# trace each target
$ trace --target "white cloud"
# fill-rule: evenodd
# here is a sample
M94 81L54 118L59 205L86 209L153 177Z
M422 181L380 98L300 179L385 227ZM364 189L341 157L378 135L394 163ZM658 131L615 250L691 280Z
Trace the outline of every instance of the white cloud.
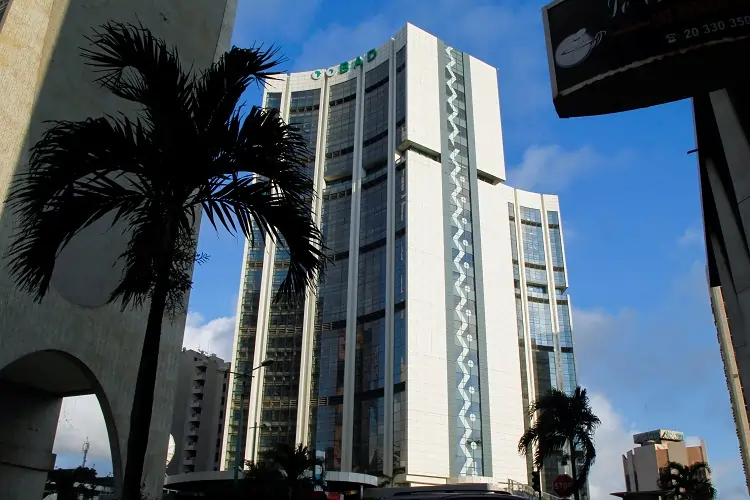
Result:
M633 422L629 421L613 407L611 403L604 395L591 392L590 396L592 409L602 422L595 435L595 442L597 457L590 474L589 479L591 498L596 499L608 498L611 492L625 491L625 484L622 457L629 450L633 448L632 434L637 433Z
M232 317L222 317L213 319L207 322L201 314L197 313L188 313L183 341L183 346L190 349L201 349L215 354L226 361L231 361L235 327L235 319Z
M511 167L508 173L508 184L521 189L545 192L558 192L566 188L572 181L588 172L601 168L621 165L628 160L630 153L621 151L612 157L605 157L588 145L575 150L565 152L560 145L554 145L540 146L536 145L530 147L524 152L522 162L518 165Z
M384 15L376 15L359 24L348 26L333 24L312 34L302 46L301 52L293 65L293 71L311 70L328 67L361 55L390 38L397 29L397 24Z
M701 438L698 436L684 436L684 440L686 444L686 446L692 447L693 446L700 446L701 444Z
M599 393L590 393L592 409L602 422L595 435L595 442L597 457L589 478L591 499L608 498L610 493L625 490L625 486L622 456L635 447L632 440L633 435L643 431L616 409L608 398ZM749 498L744 483L741 463L737 460L726 460L711 464L709 455L709 462L712 467L714 485L719 491L718 499L727 500L736 500ZM701 445L700 438L695 436L685 436L685 441L688 446Z
M678 247L683 248L687 248L691 247L700 246L703 244L703 232L700 227L692 226L687 228L678 240Z
M82 447L87 437L90 443L89 458L90 463L111 461L111 453L108 434L99 402L95 395L80 396L64 398L58 423L56 436L52 452L61 455L75 454L82 456Z

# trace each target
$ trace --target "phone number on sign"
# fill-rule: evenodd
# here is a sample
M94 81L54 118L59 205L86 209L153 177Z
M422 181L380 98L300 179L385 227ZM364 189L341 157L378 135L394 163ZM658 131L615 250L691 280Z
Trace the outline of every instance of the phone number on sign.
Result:
M747 26L750 27L750 15L747 15L730 18L724 21L719 21L703 24L702 26L683 29L682 38L689 39L704 35L708 35L723 31ZM671 43L675 41L679 38L679 35L674 33L666 35L667 41Z

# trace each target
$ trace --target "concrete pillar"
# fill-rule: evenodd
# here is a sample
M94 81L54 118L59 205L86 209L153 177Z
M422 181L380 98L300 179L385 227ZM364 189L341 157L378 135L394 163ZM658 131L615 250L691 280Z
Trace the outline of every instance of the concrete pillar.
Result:
M47 473L54 468L55 456L52 452L62 399L52 394L17 386L7 382L0 381L0 456L0 497L4 500L42 499Z

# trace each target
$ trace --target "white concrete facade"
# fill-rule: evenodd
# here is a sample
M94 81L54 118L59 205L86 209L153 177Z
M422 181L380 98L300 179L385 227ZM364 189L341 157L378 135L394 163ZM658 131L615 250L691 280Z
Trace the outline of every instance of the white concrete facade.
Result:
M406 156L407 166L406 170L408 195L407 220L407 399L408 470L409 479L416 482L427 482L438 478L444 482L450 475L449 436L446 431L452 420L446 367L448 362L446 347L448 341L445 317L447 311L445 270L443 219L439 216L443 211L442 178L440 164L410 151Z
M107 297L118 280L120 269L111 265L124 248L125 241L118 231L106 231L106 221L81 232L58 258L51 289L41 305L33 303L30 296L16 290L3 260L0 270L0 301L2 332L0 339L0 448L0 497L11 500L42 497L47 473L54 465L52 450L62 396L96 393L100 402L109 434L115 480L119 489L124 468L132 400L146 320L146 311L120 312L118 305L106 305ZM48 126L46 120L79 120L132 109L94 83L95 75L78 54L92 28L110 21L139 22L178 47L185 62L200 68L210 64L216 55L228 49L236 5L235 1L194 1L189 8L174 0L160 2L158 8L150 1L121 1L15 0L9 4L0 23L0 92L4 96L0 101L0 193L5 200L12 176L26 163L28 149ZM144 475L147 495L161 493L171 417L178 354L181 348L185 317L178 317L174 322L164 321L152 421ZM3 205L0 229L0 251L4 254L15 224L13 216Z
M294 394L273 398L278 382L271 375L255 377L248 411L252 418L244 423L244 457L252 460L271 438L302 443L327 453L330 470L381 475L396 473L401 481L417 484L528 481L527 461L517 453L517 443L524 430L524 389L535 398L535 356L527 311L524 348L519 349L516 296L510 226L523 226L510 220L509 203L539 210L544 216L544 254L551 263L553 250L551 232L561 232L558 197L515 190L506 184L496 69L451 47L409 23L390 40L358 58L326 68L280 76L264 92L264 106L278 108L281 116L305 130L315 151L311 172L319 197L311 207L339 264L330 267L314 301L312 290L304 306L304 319L290 326L298 330L300 365ZM254 366L274 354L266 339L280 336L262 316L267 314L260 304L253 355L244 355ZM245 290L270 284L275 252L266 251L259 283L243 280L238 313L256 307L245 299ZM544 272L550 283L549 316L555 320L548 335L559 335L554 279L561 274L550 264ZM275 429L286 426L286 432L264 431L265 416L284 408L297 408L293 423L267 421ZM386 144L381 166L368 167L368 148L380 141ZM224 454L230 458L237 420L228 410ZM337 158L346 155L350 173L334 174L328 170ZM325 320L331 302L345 301L336 321ZM557 360L555 386L563 385L558 341L552 352ZM248 325L238 324L233 367L239 361L240 339ZM368 282L373 259L384 264L373 283ZM326 394L321 387L339 376L341 385ZM381 180L386 192L373 203L371 194ZM382 131L368 119L375 113L387 122ZM326 289L340 280L343 299ZM371 311L372 286L379 305ZM556 221L547 223L548 212L556 212ZM369 470L364 462L377 463L380 468ZM346 241L336 240L340 225ZM379 373L375 381L367 379L370 371ZM350 148L332 149L334 141ZM382 336L374 348L371 343L376 334ZM529 299L524 292L521 302L525 309ZM368 436L362 422L374 429ZM372 223L372 210L381 212ZM342 143L340 128L348 130ZM382 330L370 325L383 321ZM373 101L384 107L373 111ZM568 285L559 283L560 294Z

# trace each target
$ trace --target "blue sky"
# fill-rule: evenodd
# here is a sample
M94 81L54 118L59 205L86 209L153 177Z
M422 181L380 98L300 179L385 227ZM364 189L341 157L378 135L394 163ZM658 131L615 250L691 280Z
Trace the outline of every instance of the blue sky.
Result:
M663 428L674 429L705 440L721 499L747 499L737 444L705 282L705 260L696 157L686 153L695 147L691 106L689 100L617 115L564 120L557 118L552 105L540 10L544 2L503 0L345 2L333 0L240 0L233 41L238 46L277 43L289 59L282 69L294 71L327 67L380 45L408 21L498 68L508 183L516 187L560 195L565 238L580 383L590 390L595 409L604 422L597 436L599 455L592 477L593 498L624 489L620 455L632 447L632 432ZM242 256L242 242L225 234L218 235L206 224L200 238L200 249L212 258L196 270L185 343L229 356ZM88 400L66 401L58 437L59 465L78 462L82 433L95 431ZM100 470L107 471L105 438L94 455ZM260 92L252 91L247 97L249 104L259 104Z

